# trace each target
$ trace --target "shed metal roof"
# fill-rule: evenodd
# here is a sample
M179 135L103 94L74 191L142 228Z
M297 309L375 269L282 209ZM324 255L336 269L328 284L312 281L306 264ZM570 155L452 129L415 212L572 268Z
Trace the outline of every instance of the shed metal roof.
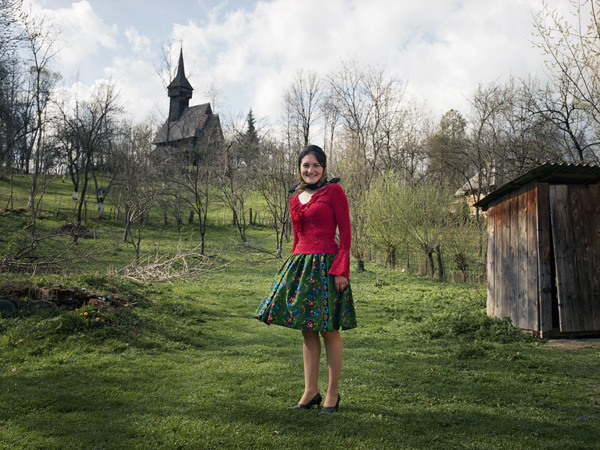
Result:
M534 180L552 184L594 184L600 182L600 166L596 165L578 164L558 164L548 163L537 167L505 184L473 205L487 211L488 204L514 190Z

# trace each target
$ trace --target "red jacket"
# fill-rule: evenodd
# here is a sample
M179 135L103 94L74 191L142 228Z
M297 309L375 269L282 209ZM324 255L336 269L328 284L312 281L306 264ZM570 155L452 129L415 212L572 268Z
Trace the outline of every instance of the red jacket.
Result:
M330 183L316 191L307 204L302 204L296 195L290 198L290 210L293 229L293 254L315 254L338 253L328 273L332 275L341 275L349 279L351 233L348 200L342 187L335 183ZM339 231L339 247L336 241L336 227Z

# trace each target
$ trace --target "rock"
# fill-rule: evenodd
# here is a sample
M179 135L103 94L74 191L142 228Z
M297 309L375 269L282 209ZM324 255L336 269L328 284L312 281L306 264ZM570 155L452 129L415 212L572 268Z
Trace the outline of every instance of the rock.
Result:
M50 308L55 309L56 307L54 304L48 301L42 300L36 300L38 301L34 301L27 303L26 307L28 311L33 312L42 309L46 309Z
M0 299L0 313L9 313L17 311L17 307L13 301Z

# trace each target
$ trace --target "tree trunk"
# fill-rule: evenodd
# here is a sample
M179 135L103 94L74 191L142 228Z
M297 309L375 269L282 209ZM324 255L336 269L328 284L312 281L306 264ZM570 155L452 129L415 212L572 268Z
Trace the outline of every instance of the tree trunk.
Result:
M433 257L433 250L428 250L427 254L427 258L430 268L430 277L433 278L434 278L435 274L435 269Z
M443 264L441 248L440 244L436 246L436 251L438 267L438 277L441 281L445 281L445 272Z
M364 260L362 259L357 259L357 272L363 272L365 271Z
M389 268L394 269L395 269L396 265L396 249L394 246L390 246L389 248L388 246L387 253L386 264Z

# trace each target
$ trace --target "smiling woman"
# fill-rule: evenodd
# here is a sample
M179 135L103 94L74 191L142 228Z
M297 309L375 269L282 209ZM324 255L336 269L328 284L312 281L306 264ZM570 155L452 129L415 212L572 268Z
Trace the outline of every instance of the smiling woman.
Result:
M300 154L298 161L299 183L294 189L299 188L303 191L290 199L290 209L294 238L292 254L284 264L276 276L270 291L257 310L255 317L267 324L274 324L301 330L304 338L303 351L305 382L305 391L298 404L289 409L308 409L314 405L319 406L323 400L318 388L319 363L321 351L320 332L326 348L329 380L324 406L318 414L334 413L338 410L340 399L338 385L341 371L343 346L339 330L356 328L356 320L351 288L349 284L349 257L351 236L348 201L342 188L333 180L327 180L326 155L320 147L309 144ZM339 246L335 238L338 230L339 230Z

